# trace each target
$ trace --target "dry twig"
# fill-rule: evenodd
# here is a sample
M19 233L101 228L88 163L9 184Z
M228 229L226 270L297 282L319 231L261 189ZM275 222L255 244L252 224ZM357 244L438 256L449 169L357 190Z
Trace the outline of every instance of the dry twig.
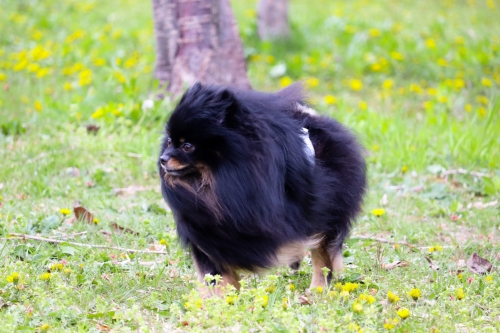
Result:
M89 244L73 242L69 242L64 240L60 240L42 237L16 233L11 233L7 235L12 237L2 238L5 240L27 240L27 239L45 242L54 243L58 244L65 243L76 246L91 248L96 248L111 249L131 253L137 253L158 254L167 254L167 252L163 251L139 250L135 249L131 249L119 247L109 246L105 245Z

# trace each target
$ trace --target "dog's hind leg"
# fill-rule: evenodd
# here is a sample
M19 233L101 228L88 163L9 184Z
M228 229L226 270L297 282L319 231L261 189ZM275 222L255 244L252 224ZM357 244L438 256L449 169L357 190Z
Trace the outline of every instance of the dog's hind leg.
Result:
M321 287L325 287L329 281L331 275L330 273L325 277L323 270L324 267L328 268L331 272L332 268L332 261L329 254L326 243L322 241L317 247L311 250L311 255L313 270L312 280L311 282L310 289Z
M338 241L333 241L323 240L317 248L312 249L311 254L313 269L313 274L310 289L315 288L319 286L324 287L329 283L334 275L337 275L343 272L344 265L343 264L342 243L339 244ZM324 266L330 270L326 277L325 276L323 270Z

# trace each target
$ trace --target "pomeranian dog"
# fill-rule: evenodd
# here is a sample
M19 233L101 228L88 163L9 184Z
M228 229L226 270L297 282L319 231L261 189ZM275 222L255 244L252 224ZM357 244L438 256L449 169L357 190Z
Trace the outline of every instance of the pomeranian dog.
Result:
M240 289L238 270L255 272L275 266L288 265L297 270L308 248L311 252L313 271L311 288L328 284L321 268L326 267L331 271L341 271L343 267L342 247L355 217L360 211L366 184L366 170L362 147L352 133L335 120L318 115L306 105L300 85L293 85L279 92L272 94L197 83L185 93L168 121L158 164L162 193L174 216L179 237L183 245L191 250L199 280L203 283L206 274L223 276L219 286L230 284Z

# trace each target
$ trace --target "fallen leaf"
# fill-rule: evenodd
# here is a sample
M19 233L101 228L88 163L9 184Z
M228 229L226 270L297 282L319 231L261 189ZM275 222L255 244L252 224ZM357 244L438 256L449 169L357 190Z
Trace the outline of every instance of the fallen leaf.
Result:
M119 233L121 232L128 233L134 235L139 235L139 233L132 230L128 228L126 228L121 226L116 223L111 223L111 227L116 231Z
M312 303L313 302L309 300L306 296L302 295L301 294L298 298L298 299L300 303L300 304L305 305L311 305Z
M391 270L398 267L405 267L409 266L409 263L405 261L394 261L396 262L389 263L385 263L381 265L382 269L389 270Z
M154 189L156 187L147 186L149 187L137 186L133 186L135 185L124 188L116 188L112 190L113 193L118 196L119 195L129 195L138 192L146 191Z
M88 134L92 134L96 135L98 132L100 128L99 126L92 124L88 125L87 124L86 129Z
M70 167L66 169L66 174L71 177L79 177L80 175L80 170L78 168L74 167Z
M496 206L498 204L498 200L497 200L486 203L480 202L481 201L473 203L473 207L477 209L484 209L484 208Z
M78 203L72 208L77 219L85 222L90 224L94 224L94 217L92 213L91 213L85 208Z
M434 270L438 270L440 269L438 265L434 264L430 257L426 256L425 259L429 262L430 268Z
M488 260L481 257L475 252L474 252L471 257L467 260L467 266L471 272L475 273L476 274L485 274L491 271L492 267L492 265Z
M386 193L382 196L382 197L380 201L381 206L386 206L388 203L388 197Z

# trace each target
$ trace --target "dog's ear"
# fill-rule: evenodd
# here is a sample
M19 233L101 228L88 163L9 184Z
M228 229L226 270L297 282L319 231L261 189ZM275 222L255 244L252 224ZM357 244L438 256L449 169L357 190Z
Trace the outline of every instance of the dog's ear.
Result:
M198 81L185 92L181 98L178 104L182 104L188 100L193 99L193 96L195 96L202 90L203 86L199 81Z
M217 120L219 124L223 124L230 125L230 121L235 115L239 108L239 104L237 99L233 92L227 89L223 89L217 94L220 110L217 116Z

